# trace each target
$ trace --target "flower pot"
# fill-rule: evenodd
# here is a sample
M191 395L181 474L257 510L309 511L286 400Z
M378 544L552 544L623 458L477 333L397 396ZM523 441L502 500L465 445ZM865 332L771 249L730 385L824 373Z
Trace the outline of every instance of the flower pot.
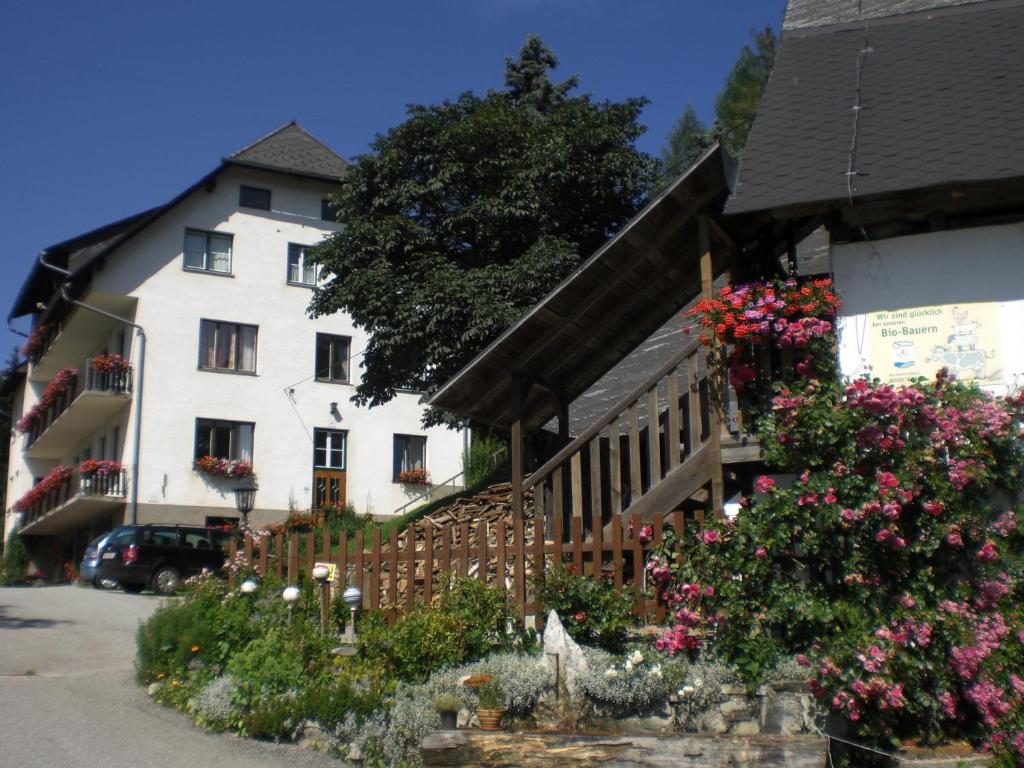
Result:
M441 719L441 728L444 730L457 730L457 725L458 713L455 711L438 711Z
M501 730L501 720L505 713L504 709L497 709L477 708L477 715L481 730Z

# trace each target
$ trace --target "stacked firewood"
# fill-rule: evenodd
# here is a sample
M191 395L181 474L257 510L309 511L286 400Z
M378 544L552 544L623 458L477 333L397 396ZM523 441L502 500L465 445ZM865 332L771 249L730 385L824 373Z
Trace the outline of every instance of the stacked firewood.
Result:
M481 523L487 523L488 546L496 546L498 521L505 520L507 544L511 545L513 527L511 482L493 485L471 497L462 497L415 522L416 542L424 542L426 526L432 526L435 542L443 536L446 528L451 530L451 546L453 551L462 545L462 524L467 523L469 531L469 550L475 553L479 547L479 532ZM528 544L533 542L533 494L529 491L524 494L524 533ZM407 528L400 537L400 548L404 548Z

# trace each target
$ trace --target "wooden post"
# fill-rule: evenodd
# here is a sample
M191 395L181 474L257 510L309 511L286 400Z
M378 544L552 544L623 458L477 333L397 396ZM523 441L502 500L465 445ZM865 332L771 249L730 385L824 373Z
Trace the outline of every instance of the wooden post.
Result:
M433 590L433 570L434 558L433 525L428 522L424 528L425 537L424 546L424 565L423 602L425 606L429 606L432 602Z
M410 611L414 608L415 603L416 545L415 531L416 527L415 523L411 523L406 530L406 564L407 578L406 607Z
M722 410L725 406L726 391L724 385L724 372L721 368L723 350L719 349L717 342L713 341L713 346L719 354L713 356L716 366L709 365L707 369L710 401L709 414L709 440L711 452L712 507L715 514L720 514L724 509L724 481L721 446L721 433L723 418ZM699 219L699 244L701 256L701 275L702 297L707 300L713 299L714 270L709 215L703 212Z
M512 513L514 517L522 518L524 514L523 499L524 457L523 453L524 445L523 423L524 387L520 375L512 375L513 422L511 428L511 474L512 496Z

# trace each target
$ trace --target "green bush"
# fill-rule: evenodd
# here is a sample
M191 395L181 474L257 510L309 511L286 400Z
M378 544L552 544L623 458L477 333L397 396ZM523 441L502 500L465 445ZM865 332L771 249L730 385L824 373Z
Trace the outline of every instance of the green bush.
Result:
M582 576L576 573L574 565L563 567L557 567L548 572L546 579L536 585L538 600L545 613L551 610L556 611L570 636L579 643L597 646L613 653L622 652L631 629L638 622L633 612L633 595L629 592L618 592L610 581Z
M505 443L497 438L489 437L473 441L463 456L463 468L464 480L466 487L473 487L483 482L499 468L507 464L507 453L503 451Z
M472 579L456 578L435 605L418 608L403 615L390 628L380 614L370 614L363 618L360 627L359 649L364 656L403 681L423 681L434 670L479 658L500 647L512 647L518 640L506 630L514 615L506 594Z
M12 531L8 538L3 555L2 566L0 566L0 585L9 585L18 583L25 578L30 561L28 553L23 540L16 531Z

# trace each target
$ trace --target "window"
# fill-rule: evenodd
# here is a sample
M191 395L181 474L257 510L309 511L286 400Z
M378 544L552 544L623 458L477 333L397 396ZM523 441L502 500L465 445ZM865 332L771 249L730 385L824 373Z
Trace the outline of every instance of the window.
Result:
M288 274L287 279L289 283L310 286L316 285L318 278L318 268L311 260L309 254L309 247L295 244L288 244Z
M251 462L253 454L253 440L254 424L248 423L198 418L196 422L195 459L210 456L221 459Z
M422 436L405 435L395 434L394 439L393 468L393 477L396 481L402 472L425 469L426 437Z
M240 186L239 203L240 206L265 210L271 210L271 191L267 189L256 188L242 185Z
M336 222L337 220L337 214L335 206L330 199L321 199L321 209L320 218L325 221Z
M347 383L349 379L349 365L350 339L346 337L317 333L316 338L316 346L315 377L319 380L341 383Z
M179 547L179 536L178 529L170 527L157 527L147 526L143 535L142 545L146 546L169 547Z
M184 265L186 269L230 274L231 268L232 236L226 234L193 230L186 230L184 248Z
M314 431L314 463L316 469L346 470L346 461L347 433L339 430L318 429Z
M198 368L204 369L252 373L256 373L256 360L257 326L207 320L201 320Z

